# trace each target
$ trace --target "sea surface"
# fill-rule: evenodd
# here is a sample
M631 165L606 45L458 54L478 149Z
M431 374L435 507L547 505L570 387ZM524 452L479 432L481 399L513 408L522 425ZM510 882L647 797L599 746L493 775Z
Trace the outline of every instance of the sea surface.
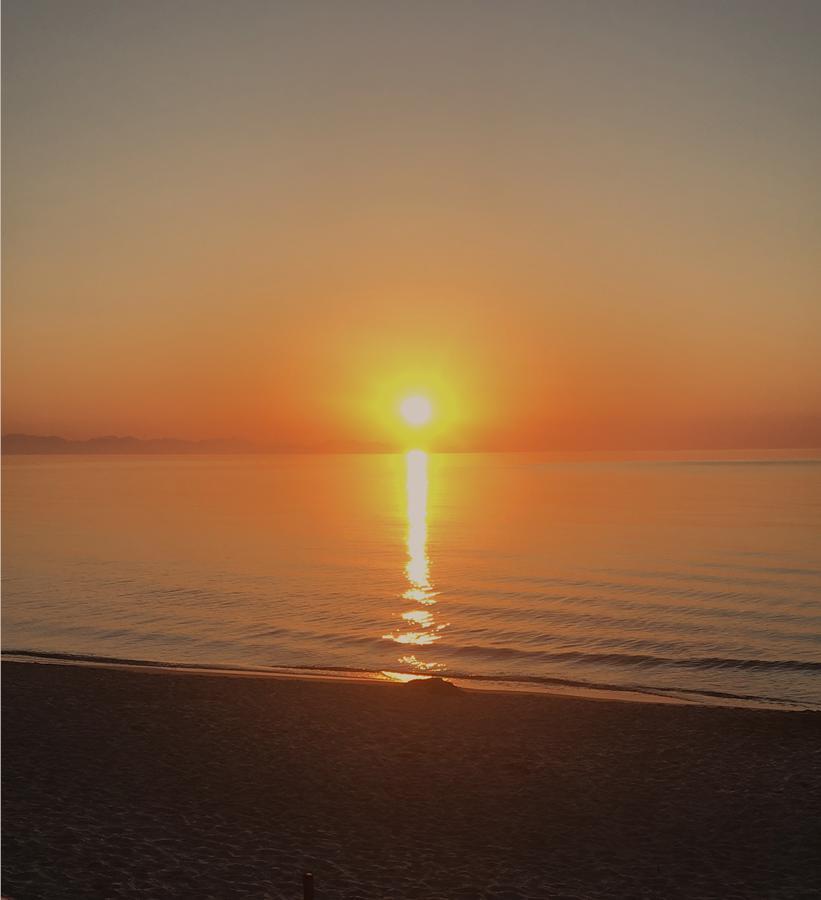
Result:
M821 455L813 451L729 452L634 458L524 454L435 454L415 451L392 455L148 456L6 456L3 460L3 648L5 652L397 678L441 673L478 687L550 690L715 703L821 709Z

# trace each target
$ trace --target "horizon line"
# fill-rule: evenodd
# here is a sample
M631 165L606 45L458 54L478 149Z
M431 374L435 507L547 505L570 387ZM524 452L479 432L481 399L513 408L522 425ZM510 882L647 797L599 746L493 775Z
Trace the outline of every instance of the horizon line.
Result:
M195 439L168 437L141 438L131 435L101 435L88 438L68 438L58 435L39 435L17 432L0 434L0 452L4 455L177 455L217 454L248 455L286 454L301 455L389 454L403 452L408 448L403 445L353 439L309 444L289 444L239 438L199 438ZM821 452L821 446L813 444L731 446L727 445L699 446L673 446L668 444L651 446L562 446L458 447L451 445L424 448L434 453L539 453L590 454L748 452Z

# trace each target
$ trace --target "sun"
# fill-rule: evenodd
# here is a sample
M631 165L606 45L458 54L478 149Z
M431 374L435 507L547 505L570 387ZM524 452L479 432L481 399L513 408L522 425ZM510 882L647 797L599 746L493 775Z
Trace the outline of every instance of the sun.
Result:
M400 402L399 410L402 417L408 424L415 427L419 427L429 422L432 417L433 412L431 402L427 397L419 395L414 395L405 398Z

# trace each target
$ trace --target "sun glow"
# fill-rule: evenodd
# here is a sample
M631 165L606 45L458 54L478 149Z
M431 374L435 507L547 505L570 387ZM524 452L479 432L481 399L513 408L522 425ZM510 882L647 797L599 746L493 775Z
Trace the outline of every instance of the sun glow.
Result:
M420 395L415 395L404 398L401 402L399 410L402 417L410 426L419 427L426 424L431 420L433 412L431 402L427 397Z

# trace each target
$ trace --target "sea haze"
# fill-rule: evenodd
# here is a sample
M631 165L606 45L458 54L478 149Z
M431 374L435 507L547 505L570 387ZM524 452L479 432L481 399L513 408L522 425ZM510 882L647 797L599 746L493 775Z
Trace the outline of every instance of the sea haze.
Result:
M459 454L203 456L4 456L3 651L186 664L362 673L447 674L483 686L664 696L698 702L821 708L821 458L816 454L773 451L669 456L649 459L568 459L536 454Z

